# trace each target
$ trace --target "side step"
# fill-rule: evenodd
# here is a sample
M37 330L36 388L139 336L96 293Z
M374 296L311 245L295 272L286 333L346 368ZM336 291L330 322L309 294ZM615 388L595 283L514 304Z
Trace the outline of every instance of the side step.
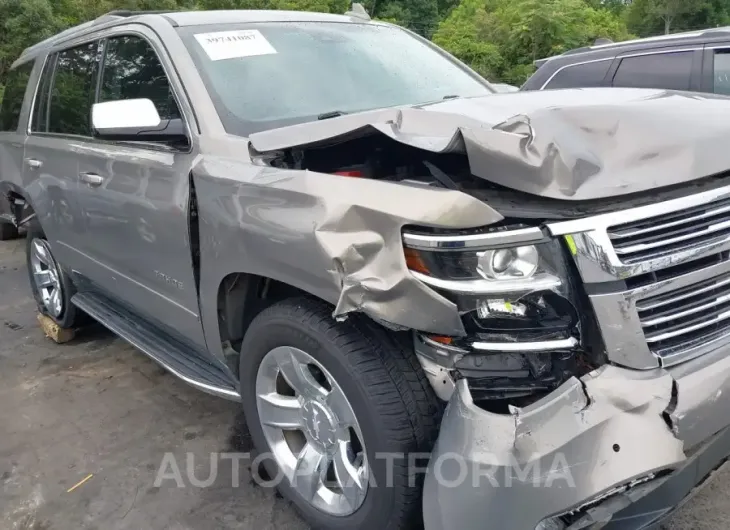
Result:
M230 378L223 370L203 360L197 352L184 345L166 338L149 323L135 318L122 309L117 307L101 296L90 293L77 293L72 297L71 302L110 330L124 339L147 355L175 376L202 391L231 400L240 401L240 395Z

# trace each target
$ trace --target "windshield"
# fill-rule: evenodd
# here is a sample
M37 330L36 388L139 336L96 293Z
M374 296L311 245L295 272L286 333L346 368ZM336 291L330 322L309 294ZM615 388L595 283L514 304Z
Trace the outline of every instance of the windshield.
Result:
M263 130L354 112L387 107L428 103L451 97L472 97L493 93L487 84L428 44L396 27L370 24L309 22L266 23L184 27L179 30L213 99L227 132L244 136Z

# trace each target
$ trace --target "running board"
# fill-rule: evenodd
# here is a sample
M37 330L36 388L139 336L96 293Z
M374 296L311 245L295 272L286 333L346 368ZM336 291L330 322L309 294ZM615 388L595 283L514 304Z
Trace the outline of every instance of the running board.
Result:
M225 371L203 360L197 352L184 345L163 337L151 324L135 318L122 309L118 308L103 297L92 293L76 293L71 300L73 304L113 332L144 353L172 374L194 387L204 392L234 401L240 401L240 394Z

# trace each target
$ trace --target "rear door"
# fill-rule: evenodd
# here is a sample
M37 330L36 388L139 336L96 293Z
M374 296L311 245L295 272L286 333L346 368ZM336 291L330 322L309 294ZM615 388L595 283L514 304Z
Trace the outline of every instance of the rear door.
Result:
M4 95L0 109L0 184L2 188L0 192L5 193L11 185L22 187L23 157L24 144L26 135L27 109L24 113L24 101L27 97L32 98L32 88L29 84L34 66L34 60L16 67L7 74ZM0 214L6 215L10 218L10 210L5 209L11 206L0 200ZM0 221L7 222L7 218Z
M26 142L24 175L25 185L36 192L42 203L34 206L57 260L69 270L88 271L88 262L81 250L85 235L77 196L80 165L80 153L91 140L90 110L93 102L98 68L98 40L89 40L51 54L46 60L34 102L29 128L30 133Z
M618 57L610 74L612 80L610 86L619 87L667 89L689 91L700 91L700 76L702 61L702 48L674 48L624 54Z
M701 90L704 92L709 92L727 96L730 96L730 42L725 43L717 43L705 46L701 83Z

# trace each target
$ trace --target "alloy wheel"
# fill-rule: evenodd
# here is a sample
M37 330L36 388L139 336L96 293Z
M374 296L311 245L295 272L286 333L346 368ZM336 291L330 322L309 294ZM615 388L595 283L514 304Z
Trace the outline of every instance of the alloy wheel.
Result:
M62 286L60 278L60 271L51 253L50 248L46 240L34 238L31 243L31 260L32 275L38 294L45 309L52 316L57 318L60 317L63 311L63 295Z
M346 516L355 512L362 504L367 493L369 473L363 436L353 409L340 385L319 362L306 352L292 347L277 347L265 355L258 369L256 381L257 410L269 448L280 470L298 494L316 508L331 515Z

